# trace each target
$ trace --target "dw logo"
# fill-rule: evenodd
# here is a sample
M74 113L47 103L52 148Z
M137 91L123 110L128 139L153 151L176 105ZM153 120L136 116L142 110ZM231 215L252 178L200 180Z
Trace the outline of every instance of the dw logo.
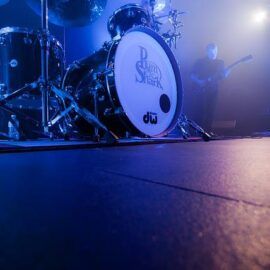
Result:
M157 125L158 121L158 118L157 113L148 112L143 116L143 120L145 124Z

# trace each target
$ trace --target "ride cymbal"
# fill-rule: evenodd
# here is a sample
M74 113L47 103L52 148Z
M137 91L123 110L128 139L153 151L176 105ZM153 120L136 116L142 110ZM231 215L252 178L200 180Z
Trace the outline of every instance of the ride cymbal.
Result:
M107 3L107 0L48 0L49 22L50 22L59 26L70 27L77 27L90 25L92 23L100 17ZM27 4L39 15L41 14L41 0L26 0Z
M0 6L2 6L8 3L10 1L8 0L0 0Z

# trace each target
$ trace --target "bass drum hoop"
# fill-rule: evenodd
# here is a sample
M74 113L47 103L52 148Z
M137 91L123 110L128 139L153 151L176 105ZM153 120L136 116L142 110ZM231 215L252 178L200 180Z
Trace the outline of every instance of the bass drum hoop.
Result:
M150 28L141 26L137 26L124 33L123 37L128 34L132 32L137 31L145 33L149 35L156 40L166 53L172 66L174 73L176 82L177 90L177 101L176 110L172 121L168 128L161 133L150 137L161 137L165 136L173 130L176 126L179 118L182 111L183 93L182 81L180 72L178 64L173 53L170 48L161 36ZM139 135L148 136L136 127L129 119L125 112L117 94L114 69L113 67L113 74L106 75L106 88L114 111L120 107L122 112L118 115L120 120L125 126L127 129L132 131ZM107 60L106 65L106 69L110 70L114 64L115 56L117 51L118 45L121 41L122 37L120 40L114 41L109 51Z

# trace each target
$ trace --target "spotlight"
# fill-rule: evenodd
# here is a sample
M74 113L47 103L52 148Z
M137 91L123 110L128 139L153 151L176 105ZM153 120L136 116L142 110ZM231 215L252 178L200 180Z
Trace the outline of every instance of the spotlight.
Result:
M257 11L253 16L254 22L258 23L262 23L265 22L268 16L268 14L266 10L259 10L261 11Z

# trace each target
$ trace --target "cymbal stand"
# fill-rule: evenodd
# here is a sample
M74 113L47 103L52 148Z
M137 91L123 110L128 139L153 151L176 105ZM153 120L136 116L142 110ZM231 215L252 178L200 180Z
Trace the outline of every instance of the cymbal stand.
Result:
M54 138L55 134L51 128L60 122L59 121L68 116L69 112L73 110L80 116L85 119L88 123L94 127L96 137L99 129L103 130L105 133L105 140L110 143L118 141L118 137L114 134L104 125L100 122L97 116L97 111L94 115L84 107L79 106L72 96L67 93L66 91L55 86L53 84L49 79L49 68L50 46L50 36L48 24L48 0L41 0L41 33L40 37L41 57L41 75L38 81L26 85L10 94L0 97L0 108L7 110L13 113L13 111L7 106L9 101L20 96L26 92L36 90L37 88L41 91L42 111L42 125L43 132L40 132L47 137ZM67 100L70 105L69 107L58 113L58 115L52 119L49 118L50 106L49 102L50 92L53 92L55 96L63 100ZM62 135L66 135L61 130ZM33 119L24 117L26 119ZM61 129L60 124L59 127Z
M50 45L49 35L48 22L48 0L41 0L41 37L40 41L41 49L41 75L39 83L39 88L41 92L42 96L42 126L44 134L48 134L49 132L48 124L49 114L49 107L48 82L49 78L48 71L49 53ZM29 86L30 85L26 85L26 86L14 92L17 94L15 96L14 93L0 100L5 103L6 101L16 97L28 90Z
M156 16L154 11L155 11L156 0L150 0L149 3L151 12L152 24L152 28L157 32L161 34L161 35L169 46L169 47L177 49L177 40L181 38L182 38L181 28L183 27L183 24L180 18L183 15L187 13L185 12L181 12L177 10L170 7L170 11L169 14L160 16ZM165 33L160 33L161 27L164 24L159 21L159 20L164 18L168 18L168 20L172 27L172 30L170 30Z
M99 127L106 132L107 138L107 142L115 142L118 138L117 136L107 129L107 127L102 124L95 115L94 115L85 108L79 106L72 96L57 88L49 82L49 58L50 44L48 24L48 0L41 0L42 26L41 49L41 71L40 88L42 95L42 125L44 133L47 134L49 133L49 127L55 125L59 120L67 115L71 110L75 110L75 112L83 118L94 127L96 134ZM70 107L65 110L58 115L55 119L49 120L49 90L54 92L55 95L63 99L68 99L70 103Z
M49 37L48 18L48 0L41 0L41 36L40 40L41 50L41 75L40 79L39 86L42 96L42 124L43 132L46 134L50 133L49 132L48 119L49 121L49 63L50 41Z

